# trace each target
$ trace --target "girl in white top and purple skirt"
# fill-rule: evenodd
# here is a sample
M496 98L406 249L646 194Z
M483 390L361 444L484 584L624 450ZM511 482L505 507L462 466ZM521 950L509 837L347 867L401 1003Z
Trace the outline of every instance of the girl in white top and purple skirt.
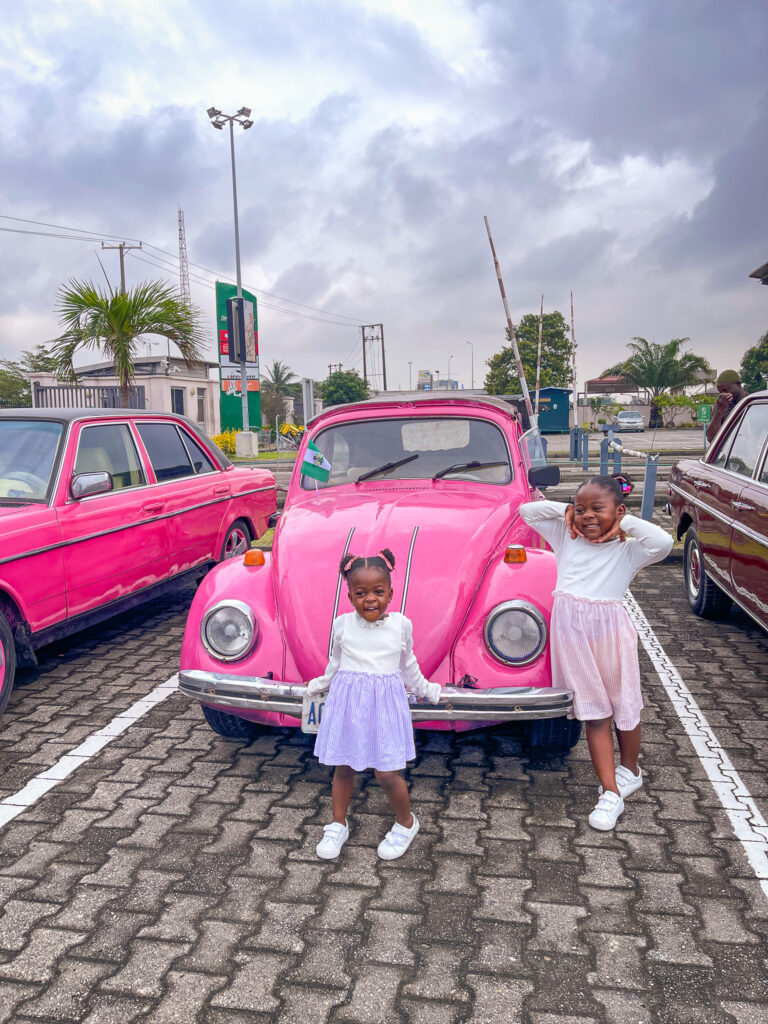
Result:
M349 597L355 611L338 616L333 623L331 656L324 674L308 682L307 690L312 696L329 690L314 749L321 763L335 766L332 787L333 821L326 826L316 854L323 859L336 859L349 835L347 811L351 797L355 773L372 767L389 800L397 820L378 848L380 858L390 860L404 855L420 826L411 809L407 783L399 773L415 755L413 728L406 690L437 703L440 699L441 685L426 681L413 654L412 625L402 613L385 611L393 596L391 576L396 559L388 548L371 557L345 556L339 570L347 582Z
M543 500L521 505L520 516L550 544L557 559L557 580L551 619L551 642L552 686L574 690L574 717L585 722L589 752L601 785L599 799L588 820L593 829L612 830L624 809L624 798L642 786L642 774L638 766L641 740L640 712L643 707L637 647L637 634L622 603L625 590L639 569L664 559L672 548L673 538L654 524L627 514L620 483L610 476L591 477L578 488L573 505ZM616 730L620 755L620 766L615 766L612 723Z

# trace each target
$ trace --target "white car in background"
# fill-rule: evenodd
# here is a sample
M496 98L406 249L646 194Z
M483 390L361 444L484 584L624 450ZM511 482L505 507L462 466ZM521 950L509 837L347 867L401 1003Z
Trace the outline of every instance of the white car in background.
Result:
M645 428L643 417L639 412L628 410L622 410L617 415L615 427L622 432L644 432Z

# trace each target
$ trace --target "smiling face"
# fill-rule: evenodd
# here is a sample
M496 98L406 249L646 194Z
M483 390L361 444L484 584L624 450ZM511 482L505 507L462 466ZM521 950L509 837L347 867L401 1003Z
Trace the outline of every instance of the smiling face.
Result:
M579 488L574 503L574 526L587 540L596 541L610 530L616 522L626 514L626 507L622 504L617 504L612 494L595 483L588 483Z
M376 621L384 615L393 595L391 584L386 573L381 569L374 567L370 568L360 568L349 574L348 578L349 598L356 611L365 619L370 622Z

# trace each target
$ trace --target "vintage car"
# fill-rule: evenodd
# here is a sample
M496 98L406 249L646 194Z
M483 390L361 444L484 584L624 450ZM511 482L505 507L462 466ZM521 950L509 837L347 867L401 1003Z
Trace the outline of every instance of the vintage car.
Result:
M564 752L578 740L579 723L566 717L572 705L572 692L552 688L548 642L549 623L556 572L554 556L517 514L520 504L540 497L538 487L559 482L559 469L544 464L540 435L524 432L516 408L498 398L428 395L397 401L384 397L326 409L311 422L298 454L271 552L254 551L217 568L205 578L195 596L186 627L181 656L180 690L200 702L210 727L225 737L246 739L262 725L298 725L307 681L325 671L333 619L351 607L337 568L343 555L391 548L396 558L392 609L404 612L414 624L414 649L424 675L444 687L439 706L412 703L412 719L427 728L461 730L502 721L526 721L530 744ZM330 463L330 477L322 482L301 472L310 440Z
M686 592L690 606L696 614L709 618L722 617L733 601L762 626L768 629L768 392L763 391L744 398L722 426L704 457L679 461L673 466L668 486L669 501L668 508L673 518L678 539L685 535L683 568Z
M0 713L5 707L13 685L16 665L36 665L36 649L159 594L165 588L200 576L219 560L243 554L251 540L263 534L276 507L276 486L273 474L261 469L235 467L190 420L169 414L128 410L0 409Z

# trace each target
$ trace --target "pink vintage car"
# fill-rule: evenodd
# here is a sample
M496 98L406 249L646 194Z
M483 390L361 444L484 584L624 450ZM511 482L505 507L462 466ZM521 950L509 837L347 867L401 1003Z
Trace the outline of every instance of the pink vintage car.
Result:
M235 467L192 422L180 416L130 410L0 409L0 713L6 705L13 684L16 665L36 665L36 650L62 636L86 628L186 580L199 578L217 561L245 553L251 539L262 535L276 506L275 477L266 470Z
M337 570L342 555L392 548L397 560L391 609L403 611L413 622L415 652L424 675L444 688L439 705L412 703L412 717L422 728L462 730L513 719L527 722L530 745L564 752L578 740L580 724L565 717L573 704L571 692L551 688L548 629L556 571L554 556L517 514L520 504L538 497L538 487L558 483L559 469L545 464L539 434L525 433L514 406L490 397L466 398L435 394L408 400L375 399L328 409L311 422L296 461L283 513L279 515L271 554L254 551L215 568L199 587L190 611L181 654L180 689L201 702L210 727L225 737L247 739L262 725L298 725L306 681L322 673L328 660L332 621L350 606ZM309 439L332 466L327 481L320 482L300 472Z

